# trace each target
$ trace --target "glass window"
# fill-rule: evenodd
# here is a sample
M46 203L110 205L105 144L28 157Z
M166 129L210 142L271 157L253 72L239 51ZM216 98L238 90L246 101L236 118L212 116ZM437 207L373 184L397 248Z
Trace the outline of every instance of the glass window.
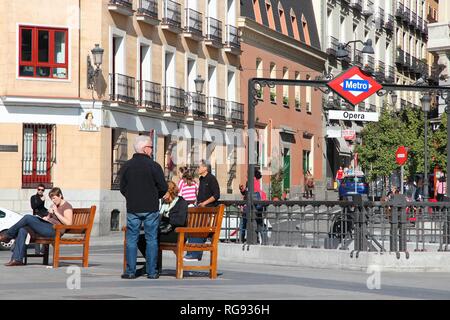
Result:
M30 29L22 29L21 36L21 60L24 61L32 61L32 30Z
M66 46L66 33L63 31L57 31L55 32L54 43L54 51L55 63L60 64L62 64L66 62L66 50L65 52Z
M45 30L39 30L38 33L38 61L41 62L49 62L49 32Z

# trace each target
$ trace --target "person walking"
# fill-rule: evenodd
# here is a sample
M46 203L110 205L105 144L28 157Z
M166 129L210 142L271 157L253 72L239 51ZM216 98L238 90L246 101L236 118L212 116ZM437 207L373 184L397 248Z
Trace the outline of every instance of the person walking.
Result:
M312 175L309 170L306 172L305 179L305 196L307 199L313 197L314 181L314 179Z
M168 187L164 177L164 173L160 165L152 160L152 153L153 147L152 140L147 136L137 136L134 145L135 153L132 158L123 165L119 173L120 177L120 192L126 198L127 216L126 245L126 272L120 276L124 279L136 279L137 246L141 224L143 223L146 242L146 266L147 276L150 280L159 278L157 267L158 247L158 231L160 219L159 212L159 200L166 194Z
M220 197L220 189L219 184L215 176L211 174L211 170L210 166L203 160L199 163L198 171L200 179L197 197L197 207L215 207L218 205L218 201ZM193 252L187 252L184 258L185 261L193 261L198 260L199 262L202 258L203 252L199 251ZM189 243L197 243L202 244L206 242L206 238L189 238Z
M14 225L5 232L0 235L0 242L9 242L13 239L15 239L15 244L11 260L4 266L24 266L23 259L26 253L26 239L29 232L33 236L37 235L48 238L53 238L56 234L53 225L61 225L59 224L70 225L73 223L73 210L71 204L64 199L61 189L56 187L49 192L49 196L53 203L53 205L49 208L46 216L42 218L40 216L26 215Z
M439 178L436 187L437 191L437 195L436 197L437 201L443 201L446 194L446 180L444 175L442 174Z
M340 166L338 171L337 171L335 179L336 179L337 183L337 188L339 189L340 186L344 177L344 171L342 167L343 166Z

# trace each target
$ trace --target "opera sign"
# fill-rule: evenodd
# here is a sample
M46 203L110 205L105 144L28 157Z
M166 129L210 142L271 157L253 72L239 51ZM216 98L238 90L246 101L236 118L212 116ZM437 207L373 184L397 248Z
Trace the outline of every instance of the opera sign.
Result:
M340 75L326 84L335 92L347 101L353 105L358 104L371 96L381 89L383 88L376 80L369 76L364 73L360 68L355 66L346 71Z
M329 119L332 120L342 120L357 121L361 121L378 122L379 120L379 114L376 112L359 112L347 111L333 110L329 110Z

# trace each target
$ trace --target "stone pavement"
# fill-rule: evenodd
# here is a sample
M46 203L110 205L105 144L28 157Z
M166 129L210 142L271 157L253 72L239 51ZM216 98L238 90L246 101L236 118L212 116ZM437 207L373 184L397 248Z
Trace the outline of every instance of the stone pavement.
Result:
M171 252L165 252L163 259L163 273L159 280L148 280L145 276L132 280L124 280L119 277L122 272L122 258L121 233L109 236L91 239L90 268L72 269L68 263L57 269L40 265L41 259L31 258L27 267L6 267L2 265L9 260L10 252L0 250L0 300L15 299L61 299L65 300L96 299L147 299L180 300L289 300L318 299L322 300L337 299L341 300L406 299L450 299L450 274L446 273L382 272L378 274L373 272L369 274L364 271L340 270L321 268L311 268L270 264L232 262L219 257L219 276L217 280L210 280L205 273L199 272L190 273L186 272L184 280L176 280L174 276L175 257ZM80 271L80 289L76 289L76 278L72 277ZM65 249L70 255L75 249Z

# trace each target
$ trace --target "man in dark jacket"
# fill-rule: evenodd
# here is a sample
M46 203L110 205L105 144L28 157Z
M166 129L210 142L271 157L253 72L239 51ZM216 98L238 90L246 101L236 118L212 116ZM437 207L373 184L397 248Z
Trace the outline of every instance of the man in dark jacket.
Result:
M218 201L220 197L220 189L219 184L215 176L211 174L211 170L209 165L202 159L198 168L199 180L200 181L198 190L197 199L197 207L215 207L218 205ZM184 258L185 261L199 261L202 259L203 251L195 251L193 252L188 252ZM204 238L189 238L189 243L205 243L206 239Z
M151 158L153 147L150 137L146 136L138 136L135 141L134 147L136 154L121 167L120 174L120 191L126 199L127 212L126 255L127 262L126 271L121 277L125 279L134 279L136 275L137 245L141 223L143 222L146 242L146 266L148 278L155 279L159 277L157 269L158 245L159 211L159 199L163 197L167 190L167 186L161 166Z
M30 201L31 207L33 211L33 215L37 215L41 217L44 217L48 215L48 211L45 207L45 198L44 194L45 190L45 186L43 184L39 184L37 188L37 193L31 197Z

